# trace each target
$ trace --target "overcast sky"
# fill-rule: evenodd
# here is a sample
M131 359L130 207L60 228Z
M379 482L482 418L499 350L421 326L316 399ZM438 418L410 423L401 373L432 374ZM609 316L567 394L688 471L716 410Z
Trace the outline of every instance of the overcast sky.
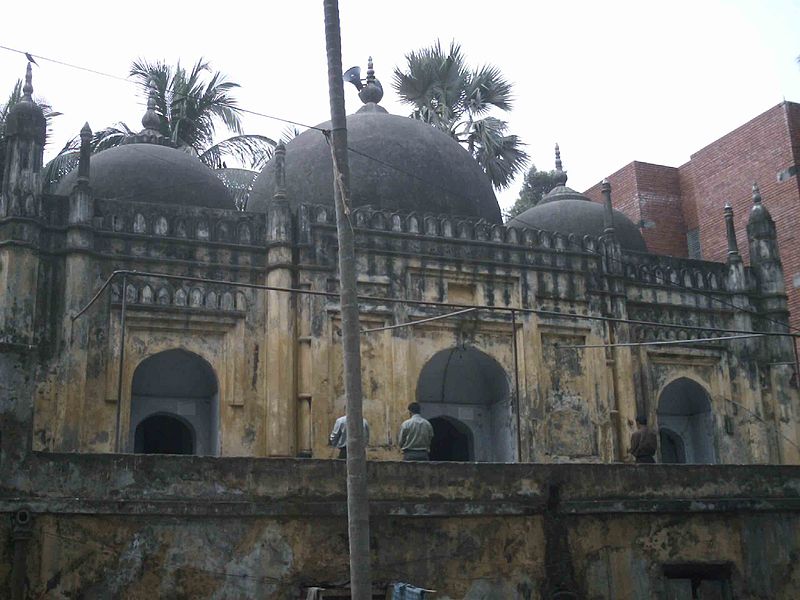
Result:
M459 40L471 64L495 63L513 84L517 103L508 118L511 131L522 137L535 164L542 169L553 169L553 144L559 142L570 186L582 191L634 159L679 167L696 151L783 100L800 101L800 0L653 2L646 1L450 2L340 0L344 66L365 65L370 54L386 91L382 104L393 114L408 114L408 108L397 103L390 85L392 68L404 62L404 53L436 41ZM243 107L314 125L329 118L322 1L283 2L150 2L128 3L84 1L77 3L43 1L32 3L12 2L4 6L1 45L124 77L135 57L192 63L201 55L243 87L237 93ZM144 103L130 84L40 60L34 75L35 94L47 99L63 115L56 120L47 159L88 120L94 130L122 120L138 131ZM15 80L24 75L25 57L0 49L0 90L10 90ZM244 119L247 132L279 137L286 124L250 115ZM522 178L498 195L502 207L514 203ZM346 86L348 113L361 106L354 87Z

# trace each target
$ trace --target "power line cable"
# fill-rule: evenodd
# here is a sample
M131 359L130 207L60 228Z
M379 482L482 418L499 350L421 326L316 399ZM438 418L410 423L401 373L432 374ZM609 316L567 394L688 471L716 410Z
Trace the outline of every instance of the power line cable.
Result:
M142 88L142 84L138 82L125 78L87 67L70 63L42 55L29 53L18 49L0 45L0 49L16 53L21 54L27 58L28 54L38 59L97 75L109 78ZM261 112L236 106L234 110L245 113L311 129L321 131L326 131L319 127ZM173 100L198 99L194 96L177 94L173 96Z

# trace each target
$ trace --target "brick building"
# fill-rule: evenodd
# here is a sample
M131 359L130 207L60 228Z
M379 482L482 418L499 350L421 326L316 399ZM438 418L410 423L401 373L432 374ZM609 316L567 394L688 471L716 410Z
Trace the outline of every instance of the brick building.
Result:
M751 204L750 187L754 181L759 184L777 228L793 327L800 327L800 248L796 226L800 223L800 181L796 175L800 158L800 103L782 102L691 155L690 160L678 168L633 161L608 177L614 191L614 206L641 226L649 252L714 261L724 261L727 254L723 207L728 202L733 208L738 239L746 239L746 227ZM603 202L599 183L586 191L586 195L598 202ZM749 263L749 248L741 247L743 258Z

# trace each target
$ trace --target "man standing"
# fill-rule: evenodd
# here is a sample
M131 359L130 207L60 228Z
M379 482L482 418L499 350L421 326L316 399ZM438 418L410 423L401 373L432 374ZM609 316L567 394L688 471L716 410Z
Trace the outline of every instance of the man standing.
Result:
M430 422L420 415L420 405L416 402L412 402L408 407L411 417L402 423L398 440L400 446L403 454L403 461L428 461L429 457L431 442L434 435L433 428Z
M636 463L655 463L654 455L657 449L657 438L656 433L647 426L647 419L642 415L636 417L637 429L631 436L631 440L629 453L633 455Z
M338 459L347 459L347 434L346 415L340 417L336 420L332 431L329 437L329 445L339 449ZM364 443L365 449L369 442L369 428L366 418L363 419L364 435Z

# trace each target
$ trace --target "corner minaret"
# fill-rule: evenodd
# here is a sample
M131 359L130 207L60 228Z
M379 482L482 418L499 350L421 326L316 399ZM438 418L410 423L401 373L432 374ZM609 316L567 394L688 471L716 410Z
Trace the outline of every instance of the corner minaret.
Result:
M2 187L0 191L0 217L17 215L24 216L37 216L42 185L41 176L46 130L46 122L42 109L33 99L32 72L30 63L28 63L22 97L11 109L6 118L5 135L6 153L2 176Z
M783 271L778 246L776 226L769 212L763 203L758 185L754 182L752 190L753 205L751 209L747 227L751 267L757 279L759 294L761 298L761 311L774 320L786 322L788 318L788 312ZM774 323L767 323L768 329L773 330Z
M747 226L751 268L757 287L755 329L773 333L788 333L790 329L788 303L785 290L784 275L779 252L776 226L762 199L758 185L753 183L753 202ZM758 362L772 392L763 391L765 404L770 405L775 421L775 447L778 453L770 459L780 463L797 463L800 459L800 434L797 417L798 412L796 386L797 379L794 340L787 336L772 336L762 339Z

